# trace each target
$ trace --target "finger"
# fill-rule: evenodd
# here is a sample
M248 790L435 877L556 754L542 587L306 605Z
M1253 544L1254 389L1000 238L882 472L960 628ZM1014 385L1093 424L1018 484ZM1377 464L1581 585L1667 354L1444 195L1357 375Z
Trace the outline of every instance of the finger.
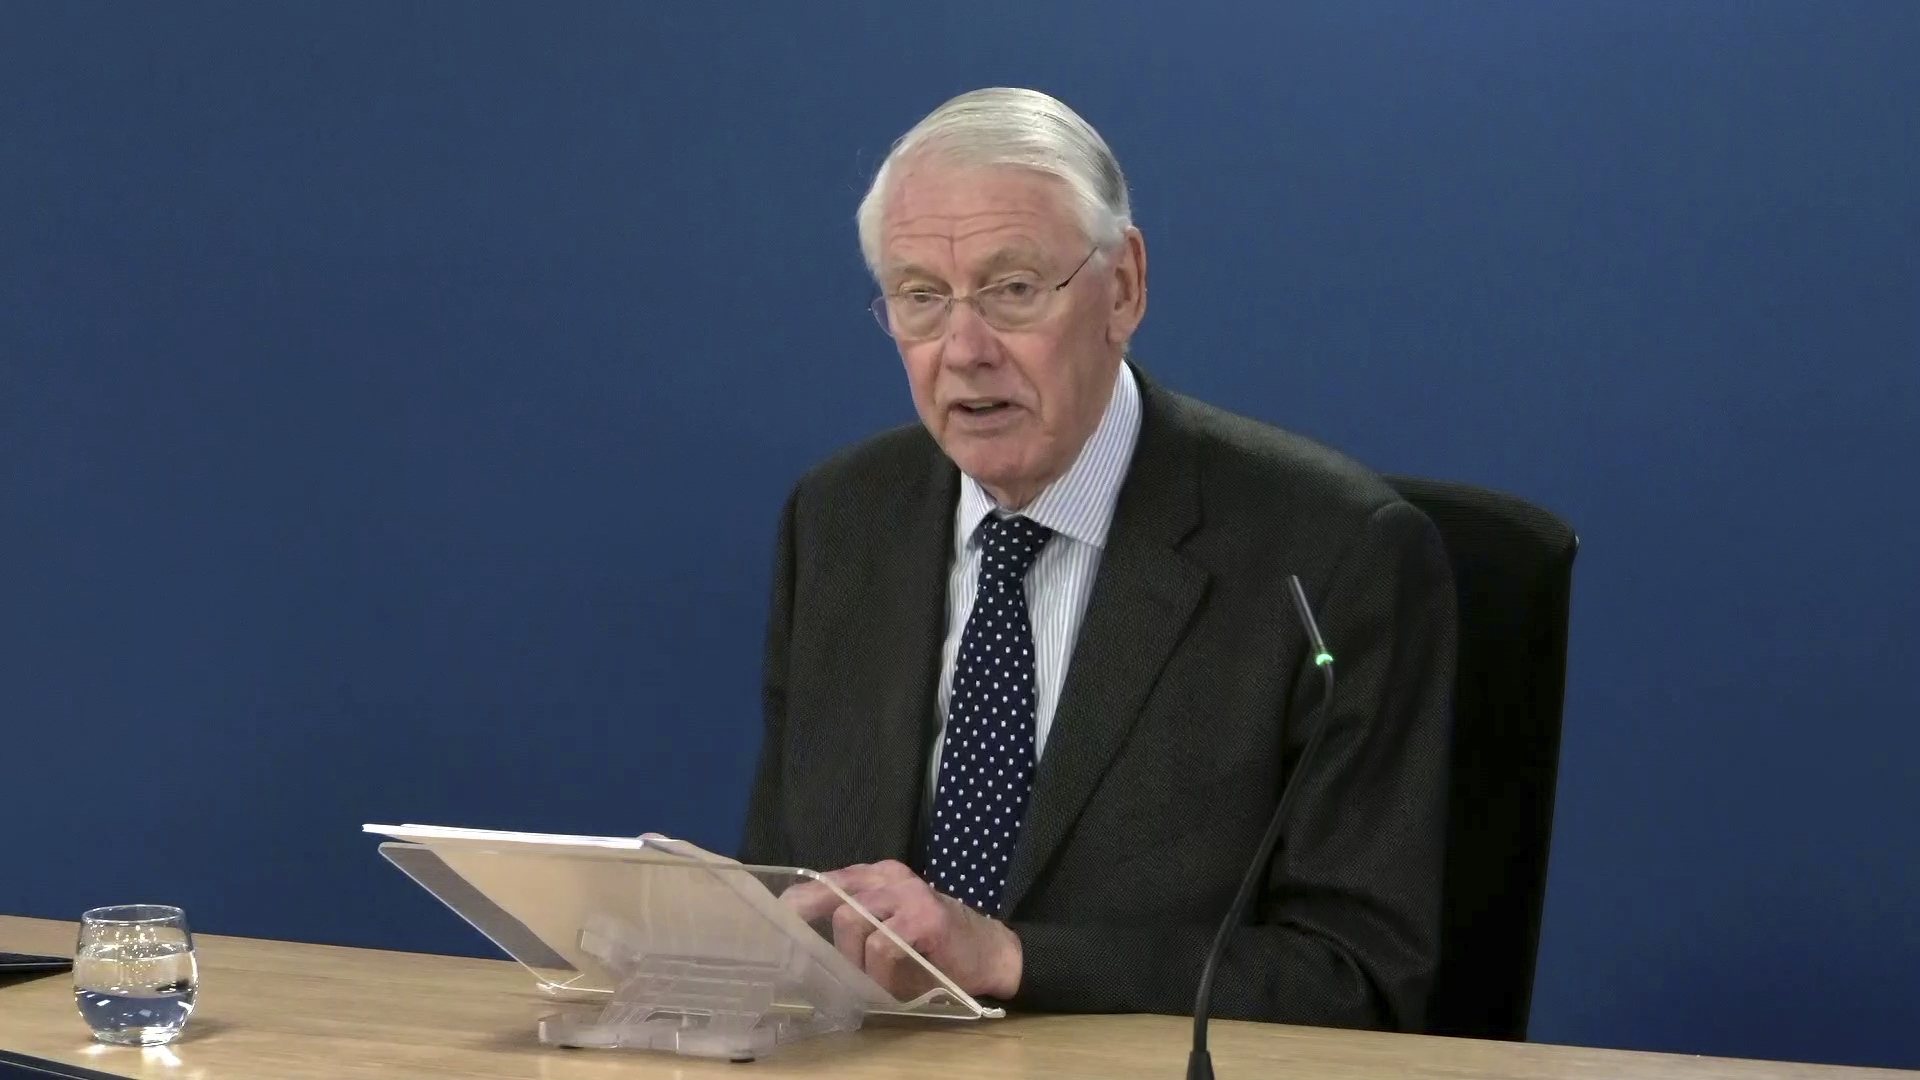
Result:
M880 887L892 881L891 875L879 865L857 864L823 874L822 878L849 893Z
M887 860L873 864L856 864L821 876L850 893L908 881L918 881L918 877L911 868L896 860Z
M936 979L884 932L876 931L867 938L867 969L872 976L898 998L908 1000L918 997L936 984ZM902 940L910 943L921 931L925 915L909 911L897 914L886 922L886 927Z
M932 959L932 955L947 936L950 902L924 881L915 878L894 886L891 895L892 903L889 916L883 920L907 945Z
M869 973L886 985L886 977L902 955L887 934L876 931L868 936L865 942L863 965Z
M853 964L864 969L868 938L872 931L872 925L858 910L846 905L842 905L834 910L832 917L832 933L836 948Z
M864 898L861 903L905 946L925 955L924 943L938 940L943 911L936 895L922 883L915 881L874 894L870 905ZM869 958L884 942L884 951L889 959L906 959L901 947L881 933L869 940Z
M860 889L876 887L883 879L884 873L877 865L855 864L833 871L818 875L818 880L804 880L793 885L783 892L781 898L804 920L810 922L831 915L844 901L835 888L850 893Z
M897 994L904 988L901 984L905 968L912 963L889 935L876 929L867 939L864 962L866 970L879 982ZM899 919L897 915L894 920L888 920L889 924Z
M884 887L863 892L853 905L844 904L835 910L833 917L835 944L850 961L865 970L869 943L876 930L875 921L884 921L897 910L899 901L891 889Z
M900 861L889 859L872 865L872 870L883 880L890 882L920 881L919 877L913 869Z
M811 922L830 915L844 903L839 894L825 884L817 881L803 881L788 888L781 893L780 900L794 911L804 921Z

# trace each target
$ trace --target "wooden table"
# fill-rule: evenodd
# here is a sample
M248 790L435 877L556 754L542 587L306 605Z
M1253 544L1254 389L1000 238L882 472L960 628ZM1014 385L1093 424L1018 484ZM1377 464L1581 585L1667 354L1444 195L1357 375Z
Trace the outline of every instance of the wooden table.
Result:
M166 1048L132 1049L92 1043L74 1008L70 976L0 983L0 1048L125 1076L195 1080L352 1080L356 1078L571 1078L779 1080L792 1077L881 1078L1112 1080L1183 1077L1191 1021L1157 1016L1018 1017L976 1024L890 1023L785 1048L778 1055L746 1066L638 1051L556 1050L539 1045L532 1032L545 1003L522 968L508 962L200 935L201 994L185 1036ZM1222 1022L1211 1027L1216 1070L1221 1079L1406 1080L1624 1080L1857 1080L1920 1077L1911 1073ZM0 950L71 955L74 924L0 916Z

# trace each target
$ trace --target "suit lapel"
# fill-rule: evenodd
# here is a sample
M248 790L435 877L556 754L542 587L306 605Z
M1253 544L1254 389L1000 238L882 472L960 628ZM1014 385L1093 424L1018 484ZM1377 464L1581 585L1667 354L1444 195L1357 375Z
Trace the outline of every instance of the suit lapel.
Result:
M852 698L863 703L863 746L846 748L843 759L863 763L844 790L864 794L866 806L848 806L839 828L847 839L846 862L893 858L911 862L935 725L935 690L946 620L946 583L952 548L953 512L958 493L958 472L937 450L928 460L925 482L910 489L894 511L873 524L880 554L854 592L869 598L863 607L876 615L859 638L845 643L845 677L867 687Z
M1196 456L1170 401L1142 377L1142 425L1134 456L1120 493L1091 596L1036 775L1028 814L1014 852L1002 903L1002 914L1010 913L1031 888L1066 837L1135 723L1160 673L1182 637L1206 589L1207 573L1176 548L1200 521Z

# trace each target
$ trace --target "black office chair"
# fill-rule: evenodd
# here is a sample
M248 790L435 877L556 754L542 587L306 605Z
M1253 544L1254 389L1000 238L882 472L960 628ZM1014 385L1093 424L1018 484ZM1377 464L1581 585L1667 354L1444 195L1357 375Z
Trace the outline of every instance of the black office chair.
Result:
M1387 481L1434 522L1449 551L1457 586L1459 635L1440 965L1424 1030L1431 1034L1516 1041L1526 1037L1548 864L1562 720L1572 569L1579 538L1563 520L1514 496L1455 483L1396 476Z

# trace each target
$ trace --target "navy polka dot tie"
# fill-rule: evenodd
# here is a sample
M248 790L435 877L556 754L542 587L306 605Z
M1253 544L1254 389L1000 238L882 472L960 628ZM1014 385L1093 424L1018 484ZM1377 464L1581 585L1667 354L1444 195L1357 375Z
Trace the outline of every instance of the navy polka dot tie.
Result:
M1052 531L1025 518L989 516L979 528L981 559L976 596L963 636L954 670L924 878L934 888L988 914L997 914L1010 856L1027 807L1036 760L1034 647L1024 579Z

